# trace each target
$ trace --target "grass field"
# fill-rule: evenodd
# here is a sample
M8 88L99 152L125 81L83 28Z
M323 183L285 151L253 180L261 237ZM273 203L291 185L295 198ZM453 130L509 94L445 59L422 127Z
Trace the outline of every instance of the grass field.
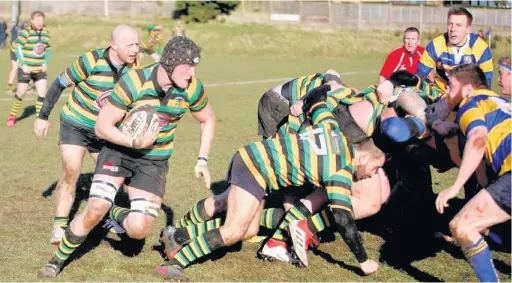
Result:
M227 85L222 83L289 78L333 68L341 72L356 72L342 76L345 83L361 88L375 82L379 68L388 50L399 44L400 38L393 34L340 32L351 44L347 44L333 33L325 34L264 26L215 25L191 26L189 34L203 47L204 53L197 75L206 85L206 91L217 115L217 130L209 164L213 180L219 181L224 178L231 156L240 147L256 139L256 117L257 101L264 91L278 83L277 81ZM2 195L0 199L0 230L1 252L0 281L35 281L38 269L53 255L54 247L49 245L48 238L54 213L53 188L60 174L60 162L57 145L59 111L66 98L61 98L50 118L53 124L48 137L39 140L32 134L34 95L27 95L24 104L26 115L12 129L0 124L0 142L2 146L0 166ZM317 255L310 254L310 269L300 269L282 264L267 263L254 258L259 245L244 242L240 251L233 249L224 257L214 255L212 259L187 269L186 273L193 281L473 281L477 280L458 248L452 245L435 242L418 242L416 247L433 246L432 252L417 255L414 261L399 266L383 263L378 274L363 278L356 270L357 263L344 243L338 239L321 245ZM154 230L145 242L133 241L106 234L102 229L95 230L87 241L79 259L72 261L56 281L156 281L160 279L151 275L154 267L163 262L159 252L153 248L157 241L159 231L172 216L176 219L185 213L194 202L211 194L204 187L203 181L194 177L193 171L199 144L199 125L187 114L178 128L174 155L171 159L163 210ZM47 22L54 39L54 51L49 67L50 82L83 51L106 45L109 29L115 23L96 20L85 20L73 25L62 21ZM369 256L382 262L389 262L414 248L397 245L390 247L377 233L363 232L363 237ZM495 263L502 281L510 281L510 253L494 252ZM434 189L438 191L448 186L455 173L451 171L442 175L434 174ZM0 78L6 79L9 64L7 50L0 51ZM13 98L4 94L0 99L0 111L6 120ZM83 181L93 170L92 160L86 156ZM78 186L78 197L85 195L86 181ZM497 53L510 53L501 44ZM284 46L284 37L296 40ZM370 38L377 39L370 45Z

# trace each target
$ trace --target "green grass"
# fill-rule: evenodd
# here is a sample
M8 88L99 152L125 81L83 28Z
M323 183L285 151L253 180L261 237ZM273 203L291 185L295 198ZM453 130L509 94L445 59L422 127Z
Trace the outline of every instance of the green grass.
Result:
M35 281L38 269L53 255L54 248L47 243L54 211L54 200L41 196L58 178L61 170L57 144L58 140L58 114L66 98L61 98L50 118L53 123L48 138L36 139L32 132L33 115L17 123L15 128L10 129L0 124L0 142L2 146L2 157L0 164L2 196L0 200L0 239L2 243L0 257L0 281ZM383 46L371 47L383 51L370 57L367 51L341 56L344 46L337 38L331 46L328 39L311 32L299 31L295 42L284 45L292 50L277 53L276 48L284 46L262 42L261 45L270 46L257 51L257 39L267 38L282 42L279 36L292 37L296 31L264 26L196 25L190 27L191 35L198 38L204 50L203 60L197 72L200 79L206 84L292 77L334 68L342 72L362 72L342 77L346 83L361 88L376 82L378 69L388 49L396 44L385 43L391 38L381 33ZM364 278L343 266L358 266L345 244L339 239L334 242L322 244L320 250L331 256L336 263L331 263L320 256L310 255L310 268L300 269L281 264L266 263L254 258L259 245L244 242L241 251L230 253L219 259L191 266L186 272L194 281L413 281L417 280L472 281L477 280L469 266L460 255L455 258L446 250L438 250L413 262L410 268L396 269L384 263L378 273ZM232 154L240 147L256 139L256 117L257 101L263 93L277 82L255 84L211 87L206 87L206 91L215 110L217 118L216 136L209 162L213 180L223 180ZM166 220L162 211L153 231L147 238L141 254L130 257L115 249L117 237L108 236L115 242L103 240L79 259L72 262L57 279L57 281L156 281L160 279L151 275L154 267L163 261L158 252L152 249ZM194 202L211 194L204 187L203 181L194 177L193 170L199 145L199 125L187 114L177 129L175 153L171 159L164 203L173 209L176 219L184 214ZM81 51L107 44L108 31L114 23L93 21L85 22L78 26L50 21L48 25L52 33L55 49L49 68L49 80L53 80ZM380 250L385 241L379 236L364 231L363 238L370 257L377 260L382 254ZM449 185L454 175L454 170L442 175L434 174L436 192ZM510 253L493 252L500 266L510 269ZM7 77L8 53L3 50L0 54L0 78ZM12 99L5 95L0 100L0 112L7 118ZM94 168L90 158L86 157L83 173L92 172ZM248 53L243 52L244 47L227 44L231 38L239 44L249 43ZM310 54L317 54L317 49L332 51L332 56L317 55L310 59ZM35 96L28 94L24 107L33 105ZM500 280L511 281L510 272L500 274ZM321 38L326 47L316 47L315 39ZM358 37L370 39L374 34L357 33ZM73 29L81 31L79 35L61 33ZM226 50L215 44L226 40ZM368 47L359 43L359 48ZM426 244L418 242L418 247Z

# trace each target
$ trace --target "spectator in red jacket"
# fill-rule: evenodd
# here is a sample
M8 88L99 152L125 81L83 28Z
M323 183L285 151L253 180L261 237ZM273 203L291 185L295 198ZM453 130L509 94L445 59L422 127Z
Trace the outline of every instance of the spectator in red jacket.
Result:
M406 70L412 74L416 74L419 61L424 51L423 47L419 46L420 40L420 33L418 29L414 27L408 27L403 34L403 46L395 49L389 53L383 66L380 72L380 75L377 83L379 84L389 77L393 72L400 70Z

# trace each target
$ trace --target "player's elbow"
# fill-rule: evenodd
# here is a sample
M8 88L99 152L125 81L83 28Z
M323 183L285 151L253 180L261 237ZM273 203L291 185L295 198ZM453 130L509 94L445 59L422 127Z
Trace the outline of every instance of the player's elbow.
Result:
M98 119L96 123L94 128L95 134L98 138L102 139L106 139L105 138L104 132L105 134L104 126L104 122L99 119Z
M475 148L481 150L479 149L484 149L487 143L488 138L487 136L487 132L485 129L481 128L479 129L475 129L470 135L468 139L468 143L472 145Z

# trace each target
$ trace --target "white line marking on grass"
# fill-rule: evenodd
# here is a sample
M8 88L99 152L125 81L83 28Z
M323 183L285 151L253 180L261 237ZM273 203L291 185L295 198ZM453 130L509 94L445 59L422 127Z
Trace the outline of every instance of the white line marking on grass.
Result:
M278 78L272 79L254 80L247 81L231 82L226 82L216 83L204 84L205 88L212 87L222 87L227 86L244 85L257 84L273 82L285 82L289 80L294 79L289 77L287 78ZM378 73L375 71L370 71L366 72L343 72L339 75L347 76L360 74L367 73L373 73L371 74ZM0 98L0 102L14 101L14 96L4 98ZM23 101L33 101L37 99L34 97L23 98ZM60 97L68 97L70 94L64 94Z

